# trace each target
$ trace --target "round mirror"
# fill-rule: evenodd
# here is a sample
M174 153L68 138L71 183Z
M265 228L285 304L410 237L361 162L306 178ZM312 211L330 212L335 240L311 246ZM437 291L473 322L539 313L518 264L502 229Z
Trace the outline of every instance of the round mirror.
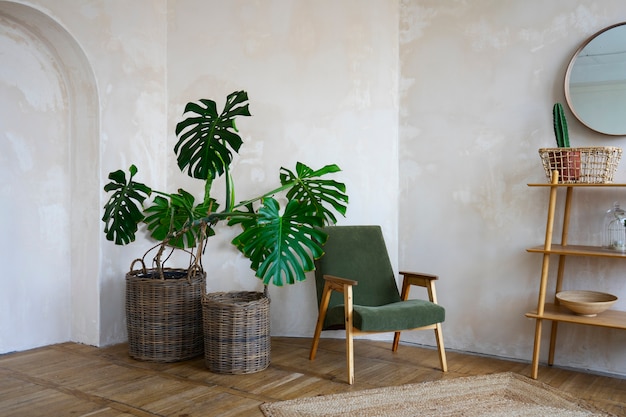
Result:
M594 131L609 135L626 135L626 21L606 28L590 37L575 53L567 68L565 79L565 94L566 100L572 112L579 121Z

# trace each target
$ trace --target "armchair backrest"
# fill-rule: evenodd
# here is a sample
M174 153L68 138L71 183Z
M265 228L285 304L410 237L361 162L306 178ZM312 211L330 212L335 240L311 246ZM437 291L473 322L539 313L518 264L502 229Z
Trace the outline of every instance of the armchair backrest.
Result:
M358 281L358 285L353 288L353 302L358 305L373 306L382 305L400 301L400 296L382 232L380 226L371 226L330 226L323 229L329 236L324 247L325 254L316 261L316 269L315 273L318 302L319 306L324 285L323 275L333 275L339 277ZM343 299L340 293L334 293L331 298L329 308L338 304L343 304Z

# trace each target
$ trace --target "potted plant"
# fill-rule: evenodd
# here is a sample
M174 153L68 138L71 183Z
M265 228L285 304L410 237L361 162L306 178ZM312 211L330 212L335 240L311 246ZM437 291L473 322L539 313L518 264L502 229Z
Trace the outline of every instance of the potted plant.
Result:
M344 216L348 200L343 183L326 177L341 170L337 165L328 165L316 170L298 162L294 170L280 168L279 185L268 191L236 204L234 184L230 169L234 156L243 144L235 123L237 116L250 116L247 92L238 90L228 95L223 109L219 114L214 100L203 99L187 104L183 115L187 117L176 125L177 142L174 148L180 170L204 183L204 195L198 202L190 192L180 189L175 194L158 191L136 180L137 168L131 164L128 177L121 169L109 174L110 182L103 187L110 195L102 218L107 239L121 245L134 241L139 225L143 223L152 238L158 241L150 269L146 269L144 261L139 270L131 270L127 276L127 314L139 302L128 294L129 281L140 279L143 283L161 285L169 281L176 283L177 288L188 289L196 277L204 295L205 288L202 256L208 238L214 235L219 224L241 227L241 231L231 242L249 260L251 268L266 288L270 283L277 286L305 280L305 273L314 269L313 260L324 254L321 247L327 237L318 227L336 222L335 212ZM165 310L173 304L169 301L151 300L151 308L162 311L162 317L187 315L197 317L201 300L196 291L179 297L186 306L178 308L174 314ZM174 249L186 251L189 255L189 263L179 270L170 270L164 266ZM155 327L160 327L157 338L164 337L176 326L161 319L147 324L150 328L145 332L155 334ZM220 178L225 182L225 196L221 204L211 194L213 182ZM286 207L282 210L276 197L280 193L287 199ZM163 344L164 340L151 340L151 344ZM131 335L132 330L129 326L129 347L132 346ZM165 290L164 293L179 292L184 290ZM143 359L160 360L156 358L139 357ZM173 278L167 274L177 272Z

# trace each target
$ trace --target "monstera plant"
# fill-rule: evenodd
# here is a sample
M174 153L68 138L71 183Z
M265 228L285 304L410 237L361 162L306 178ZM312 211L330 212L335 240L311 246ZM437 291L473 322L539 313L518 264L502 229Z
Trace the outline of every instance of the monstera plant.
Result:
M264 285L264 296L267 300L267 285L281 286L304 280L306 272L314 269L314 260L322 255L326 235L319 227L336 222L335 214L345 215L348 200L344 184L327 177L341 170L337 165L327 165L315 170L298 161L293 170L281 167L276 187L260 195L237 202L231 169L231 165L243 142L235 123L238 116L250 116L247 92L237 91L228 95L223 109L219 114L215 101L206 99L188 103L182 116L187 117L176 125L177 142L174 148L180 170L193 178L203 181L203 197L197 200L191 192L180 189L172 193L158 191L137 180L138 169L132 164L127 172L118 170L109 174L109 180L104 189L110 196L104 208L105 238L122 246L134 241L140 225L145 224L147 231L158 243L142 257L131 264L131 271L126 274L126 312L130 354L133 358L158 361L173 361L185 359L198 355L206 344L207 330L202 328L206 294L205 272L201 261L209 238L215 235L219 224L240 227L240 232L231 242L250 262L251 268ZM164 267L176 249L189 253L189 264L177 269ZM221 204L212 194L214 182L219 179L224 180L225 190ZM151 251L156 251L150 268L146 268L144 260ZM280 208L277 196L286 198L286 207ZM132 265L141 260L142 268L135 271ZM264 338L255 336L254 340L269 340L268 334ZM216 320L221 326L226 320L222 318Z
M201 249L207 238L215 234L215 227L223 220L229 225L240 225L243 231L231 241L251 263L251 267L264 284L284 285L304 280L306 272L314 268L313 260L322 254L320 243L325 242L325 235L318 227L336 222L335 212L345 216L348 200L344 184L325 177L341 170L337 165L327 165L319 169L313 169L298 161L294 170L281 167L279 175L280 185L258 196L236 203L234 184L230 169L234 156L243 144L235 123L237 116L250 116L247 92L237 91L228 95L223 111L219 114L215 101L204 99L186 104L185 112L186 118L175 126L178 140L174 148L179 169L194 178L204 181L204 196L198 202L190 192L180 189L173 193L158 191L136 180L137 168L132 164L128 174L120 170L111 173L104 189L111 194L106 204L103 219L107 239L122 245L134 242L140 223L145 223L152 237L161 243L154 261L157 270L163 269L163 253L168 248ZM211 194L213 182L220 177L224 178L226 189L224 201L220 205ZM281 193L288 199L283 211L275 196ZM152 196L153 200L144 208L147 199ZM196 256L193 262L201 262L201 256Z

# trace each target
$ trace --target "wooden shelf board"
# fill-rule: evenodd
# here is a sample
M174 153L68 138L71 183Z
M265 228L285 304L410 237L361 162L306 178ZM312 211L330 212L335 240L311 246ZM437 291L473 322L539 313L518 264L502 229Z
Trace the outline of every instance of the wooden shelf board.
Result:
M619 251L609 249L595 246L573 245L562 246L562 245L553 244L549 250L547 250L542 246L538 246L526 249L528 252L535 253L544 253L561 255L580 256L594 256L599 257L622 258L626 258L626 253Z
M530 311L524 315L528 318L550 320L555 321L604 327L620 329L626 329L626 312L615 310L608 310L594 317L588 317L576 315L564 307L558 306L550 303L546 303L544 309L544 314L541 316L537 315L537 310Z
M526 185L533 187L626 187L626 183L604 183L600 184L596 183L565 183L553 184L548 182L546 183L530 183Z

